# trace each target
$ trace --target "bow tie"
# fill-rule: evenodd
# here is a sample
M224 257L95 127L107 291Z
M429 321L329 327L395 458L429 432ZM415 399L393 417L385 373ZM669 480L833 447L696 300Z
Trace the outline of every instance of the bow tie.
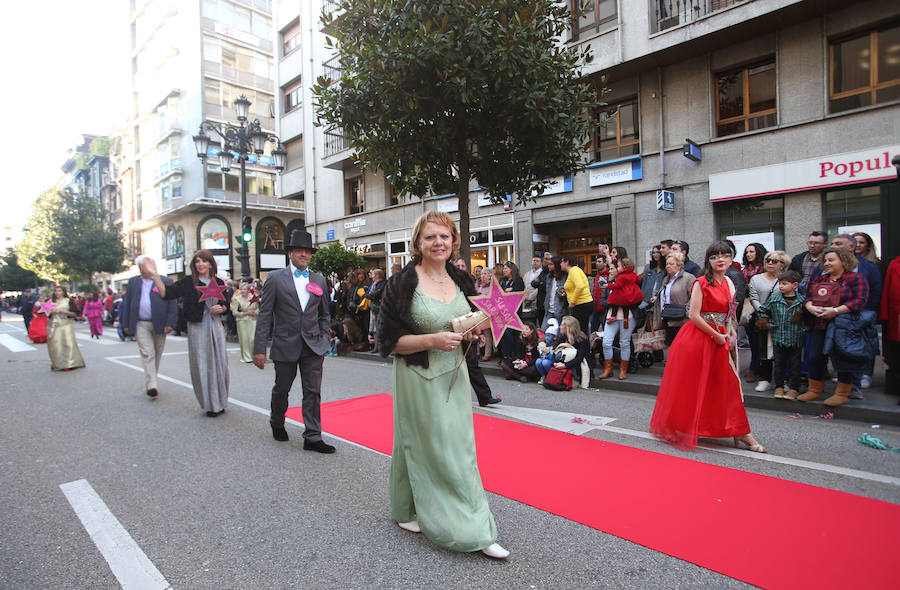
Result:
M299 269L295 269L294 272L294 276L298 278L302 276L308 278L309 274L308 269L306 270L300 271Z

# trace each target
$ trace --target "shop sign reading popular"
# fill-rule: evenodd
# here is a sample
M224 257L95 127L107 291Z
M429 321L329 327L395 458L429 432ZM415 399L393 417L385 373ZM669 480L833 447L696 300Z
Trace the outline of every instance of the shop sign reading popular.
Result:
M716 201L761 196L861 183L875 182L896 179L897 171L890 161L900 153L900 146L888 146L863 151L832 155L818 158L710 175L709 180L710 201Z

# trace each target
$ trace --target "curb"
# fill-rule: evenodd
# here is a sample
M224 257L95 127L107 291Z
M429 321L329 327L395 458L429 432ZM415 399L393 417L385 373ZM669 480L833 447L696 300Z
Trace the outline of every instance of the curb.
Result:
M900 405L896 406L897 410L848 404L843 406L835 407L826 406L822 401L806 402L774 398L770 395L762 395L752 390L743 392L745 406L749 408L803 415L818 416L826 412L834 412L834 419L881 425L900 426ZM629 375L629 379L621 381L617 379L591 380L590 387L594 389L620 392L646 394L655 396L660 383L652 378ZM360 352L352 352L340 355L356 359L393 364L393 356L385 358L372 353ZM481 364L485 376L504 377L503 371L495 363Z

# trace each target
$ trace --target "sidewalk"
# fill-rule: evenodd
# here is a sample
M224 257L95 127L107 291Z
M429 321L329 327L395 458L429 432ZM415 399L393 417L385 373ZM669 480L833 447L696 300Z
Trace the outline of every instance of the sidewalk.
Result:
M835 419L848 420L872 424L900 426L900 405L897 405L898 397L886 394L884 390L884 367L880 358L876 364L873 387L862 390L864 400L852 400L843 406L835 407L826 406L823 401L807 402L774 398L774 391L761 393L754 390L755 384L742 382L745 403L746 407L807 416L816 416L833 411ZM601 391L618 391L656 395L662 378L663 368L662 363L656 363L650 368L639 368L638 373L630 373L626 380L620 381L615 377L603 380L593 379L589 385ZM392 363L393 357L384 358L371 352L353 352L340 355L360 359ZM481 366L486 376L505 377L495 358L488 362L482 362ZM826 383L823 400L831 395L835 386L829 379ZM742 375L749 363L749 355L741 352Z

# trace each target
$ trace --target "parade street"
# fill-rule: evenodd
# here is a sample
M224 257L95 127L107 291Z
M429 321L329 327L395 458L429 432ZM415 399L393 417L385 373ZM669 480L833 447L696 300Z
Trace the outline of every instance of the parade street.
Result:
M501 542L512 554L505 562L476 553L452 553L396 526L390 515L388 491L389 457L332 435L324 419L325 440L338 448L333 456L302 451L302 426L288 422L289 443L274 442L267 420L274 370L241 363L237 345L229 343L231 398L225 414L207 418L191 391L186 338L169 336L160 370L160 395L155 401L145 395L138 349L134 342L121 342L109 326L101 340L91 340L85 323L75 327L87 368L51 373L45 345L29 343L19 316L4 315L0 328L0 362L4 376L0 392L0 459L3 475L0 491L0 587L13 589L196 588L234 589L303 588L750 588L742 581L488 491ZM655 397L598 390L548 391L538 386L488 377L494 394L504 399L495 409L473 406L476 413L570 431L577 436L840 491L896 504L900 502L900 453L866 447L856 440L864 431L894 446L900 445L898 428L822 419L787 420L787 412L748 411L754 435L769 449L765 456L711 442L690 453L668 447L647 434ZM391 363L339 357L325 359L322 403L391 392ZM766 553L793 551L774 536L766 546L747 546L738 530L727 542L734 553L759 554L759 568L766 568ZM823 570L840 559L840 549L820 545ZM586 462L583 474L605 469L602 462ZM822 522L842 519L844 513L823 511ZM778 507L803 502L803 497L784 497ZM289 404L299 406L299 378ZM679 481L656 481L656 487L678 487ZM846 544L867 544L867 538L847 538ZM870 547L887 558L889 547ZM591 424L572 422L578 416L589 417Z

